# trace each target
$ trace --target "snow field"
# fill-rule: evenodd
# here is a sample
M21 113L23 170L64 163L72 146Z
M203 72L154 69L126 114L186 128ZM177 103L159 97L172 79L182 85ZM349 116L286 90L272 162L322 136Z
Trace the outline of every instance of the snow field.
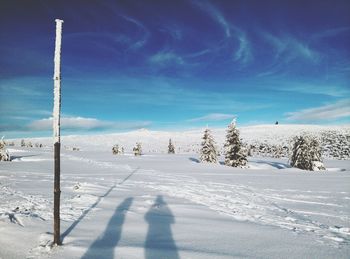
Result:
M290 257L347 258L350 252L350 188L349 161L325 160L327 171L307 172L289 167L287 159L249 158L249 169L236 169L217 164L198 163L198 154L167 155L149 153L137 158L130 154L113 156L110 150L97 153L87 146L85 151L62 150L61 209L63 247L51 247L52 233L53 163L51 149L27 148L17 148L11 150L15 162L0 163L0 258L102 258L149 258L230 258L234 257L267 258Z

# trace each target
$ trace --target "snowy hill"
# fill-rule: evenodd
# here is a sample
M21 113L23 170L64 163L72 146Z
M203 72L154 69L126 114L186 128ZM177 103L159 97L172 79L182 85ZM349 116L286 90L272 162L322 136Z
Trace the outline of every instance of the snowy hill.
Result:
M323 149L323 156L331 158L349 159L350 155L350 126L328 126L306 125L259 125L239 128L242 140L252 151L253 155L264 156L276 156L275 149L280 149L280 156L287 157L290 149L291 142L294 136L306 133L311 134L319 138ZM126 152L131 152L137 141L141 142L143 151L147 153L166 153L169 138L172 139L176 149L176 153L197 153L199 149L203 133L203 129L192 130L180 132L174 131L151 131L144 128L139 130L123 133L83 136L74 135L62 137L62 146L67 149L79 148L80 149L110 150L115 143L124 148ZM213 128L212 132L218 148L221 152L225 138L226 128ZM52 142L52 138L33 138L25 140L26 142L39 143L50 146ZM20 140L15 140L16 145L20 145Z

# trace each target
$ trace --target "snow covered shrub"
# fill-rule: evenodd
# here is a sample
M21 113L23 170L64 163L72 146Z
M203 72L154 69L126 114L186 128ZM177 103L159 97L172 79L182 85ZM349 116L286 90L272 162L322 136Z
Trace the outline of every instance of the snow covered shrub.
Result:
M32 143L30 141L25 145L28 147L33 147Z
M168 150L168 154L174 154L175 152L175 148L173 144L172 143L171 139L169 139Z
M0 161L11 161L11 158L9 153L7 149L6 150L6 145L4 139L3 141L3 137L0 141Z
M214 144L215 144L214 140L209 129L206 129L204 132L203 140L201 144L200 157L201 162L217 163L217 152Z
M322 152L323 156L324 156L337 159L349 159L350 157L350 132L340 132L334 131L328 130L330 131L326 131L322 132L321 136L322 148Z
M136 143L136 145L133 149L134 155L137 156L141 156L142 154L142 150L141 143L137 142L139 143Z
M112 147L112 151L113 155L116 155L122 152L119 151L119 147L117 144Z
M120 145L114 145L112 149L112 153L115 155L122 154L124 154L124 148L119 146Z
M283 156L283 147L280 145L272 145L271 149L272 155L275 158L279 158Z
M242 143L239 137L239 132L237 128L236 129L236 124L234 120L229 124L227 131L226 137L226 141L224 145L225 151L225 165L235 167L245 167L247 163L247 155L242 145Z
M73 190L76 191L80 189L81 189L82 186L81 185L78 181L73 187Z
M322 162L321 155L321 149L319 143L315 137L304 135L306 136L298 136L294 138L294 142L292 150L292 155L290 159L290 165L297 168L305 170L315 171L322 170L326 170Z

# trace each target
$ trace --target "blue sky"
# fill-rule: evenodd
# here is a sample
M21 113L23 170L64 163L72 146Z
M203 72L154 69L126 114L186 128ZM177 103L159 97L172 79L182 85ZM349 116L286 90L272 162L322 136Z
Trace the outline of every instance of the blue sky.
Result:
M272 124L277 120L281 123L328 124L350 124L350 2L346 0L328 1L169 1L110 1L106 0L72 1L23 1L13 0L0 2L0 133L7 137L50 136L53 101L53 61L55 29L55 18L63 19L62 60L62 134L88 134L123 131L141 128L160 130L179 130L206 126L215 127L225 127L236 115L239 125Z

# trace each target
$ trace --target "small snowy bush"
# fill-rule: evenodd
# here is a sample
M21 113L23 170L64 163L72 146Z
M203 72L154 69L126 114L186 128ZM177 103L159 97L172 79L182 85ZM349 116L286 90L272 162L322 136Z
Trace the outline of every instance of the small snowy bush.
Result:
M214 144L215 144L214 140L209 129L206 129L204 132L203 139L202 137L203 140L201 144L200 157L201 162L217 163L217 151Z
M0 161L11 161L11 158L9 153L7 149L6 150L6 145L4 139L3 141L3 137L0 141Z
M120 153L121 153L119 149L119 144L118 146L117 144L113 146L112 149L112 153L115 155L119 154Z
M173 144L172 143L171 139L169 139L168 150L168 154L174 154L175 152L175 148Z
M324 131L321 136L322 150L322 152L323 156L338 159L349 159L350 157L350 131L346 132L328 131Z
M133 149L134 155L137 156L141 156L142 154L142 150L141 143L137 142L139 143L136 143L136 145Z
M283 147L280 145L272 145L271 152L272 152L272 156L275 158L279 158L283 156Z
M239 132L237 128L236 129L236 125L235 121L232 121L229 125L227 131L226 137L226 141L224 145L225 151L225 165L235 167L245 167L247 163L247 153L243 147L242 143L239 137Z
M297 168L305 170L315 171L322 170L326 170L322 162L321 155L321 149L319 143L315 137L304 135L306 136L299 136L294 138L294 142L292 150L292 155L290 159L290 165Z

